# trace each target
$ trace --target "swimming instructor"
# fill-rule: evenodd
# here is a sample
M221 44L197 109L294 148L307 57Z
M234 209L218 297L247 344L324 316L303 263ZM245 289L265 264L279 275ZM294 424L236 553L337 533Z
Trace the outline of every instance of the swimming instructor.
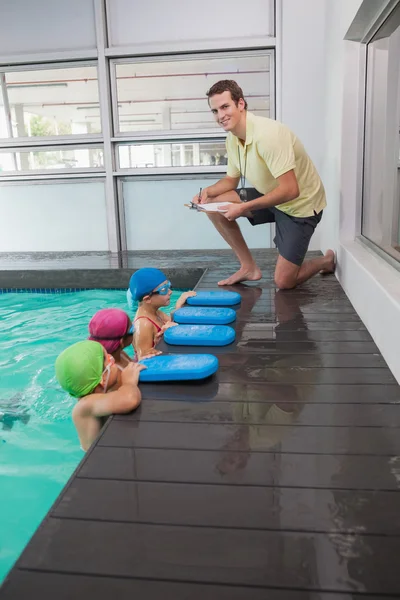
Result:
M279 253L275 270L275 283L279 289L292 289L318 273L330 273L335 271L335 253L329 249L324 256L305 261L305 256L312 236L326 206L325 190L317 171L299 139L284 125L275 120L255 115L247 111L247 104L240 86L233 80L222 80L213 85L207 93L209 106L218 124L228 133L226 143L228 158L227 175L215 184L203 189L201 195L192 199L194 203L216 203L229 201L236 204L223 213L206 213L216 228L235 253L240 263L240 269L228 278L220 281L218 285L230 285L245 281L255 281L261 279L261 273L243 237L236 220L240 217L246 217L252 225L276 222L275 243ZM245 180L255 187L245 188Z

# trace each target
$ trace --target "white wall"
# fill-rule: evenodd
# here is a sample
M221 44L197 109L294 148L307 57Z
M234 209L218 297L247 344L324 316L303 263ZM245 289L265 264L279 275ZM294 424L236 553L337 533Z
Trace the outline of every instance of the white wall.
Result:
M108 251L108 243L104 183L100 182L52 183L30 183L21 184L0 184L0 236L2 252L98 251Z
M325 36L327 0L282 0L282 112L280 120L290 127L302 142L314 163L325 184L325 180L322 173L325 151L324 127L325 119L325 87L324 83L326 47ZM320 237L320 229L326 218L325 214L311 241L310 249L319 250L321 246Z
M337 249L339 236L339 208L341 188L341 160L343 96L345 69L345 47L354 43L344 41L344 37L361 3L361 0L335 0L335 2L327 2L325 34L326 45L324 55L323 78L321 82L326 91L323 108L324 115L323 146L321 169L321 174L327 194L328 204L325 214L320 226L321 249L332 248Z
M337 0L328 2L325 75L326 98L325 111L325 144L326 152L322 169L322 173L329 200L329 206L321 225L321 247L334 247L338 252L338 264L337 275L350 300L367 327L396 378L400 381L400 367L398 347L400 336L400 273L374 252L354 240L360 234L361 214L361 179L363 115L359 108L363 106L365 74L363 66L364 47L355 42L342 41L361 3L359 0Z

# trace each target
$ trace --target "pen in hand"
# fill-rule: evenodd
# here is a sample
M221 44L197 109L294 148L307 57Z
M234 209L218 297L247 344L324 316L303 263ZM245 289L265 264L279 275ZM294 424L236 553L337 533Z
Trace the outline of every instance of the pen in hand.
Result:
M198 202L201 203L201 199L202 189L200 186L199 196L198 197Z

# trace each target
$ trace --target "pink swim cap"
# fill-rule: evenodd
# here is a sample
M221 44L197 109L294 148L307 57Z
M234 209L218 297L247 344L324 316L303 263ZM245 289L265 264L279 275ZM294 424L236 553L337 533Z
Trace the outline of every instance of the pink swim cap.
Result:
M96 341L103 345L107 352L111 353L116 351L120 345L120 341L127 333L129 325L129 317L123 310L111 308L109 309L103 309L97 312L92 318L89 324L89 340Z

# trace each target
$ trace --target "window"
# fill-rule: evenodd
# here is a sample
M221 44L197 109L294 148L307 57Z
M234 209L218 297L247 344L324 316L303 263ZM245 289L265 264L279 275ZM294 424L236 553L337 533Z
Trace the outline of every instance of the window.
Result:
M0 3L1 7L0 30L0 56L27 55L47 52L50 57L57 51L69 51L96 48L95 23L94 0L69 0L65 2L58 0L2 0Z
M52 148L35 147L21 149L16 151L0 151L0 177L6 175L16 172L44 171L51 170L55 171L84 169L85 171L94 169L103 170L103 151L102 147L57 146Z
M214 0L202 0L201 4L194 5L189 0L171 0L164 2L157 0L146 0L146 2L135 2L131 0L106 0L107 16L109 26L108 33L110 46L129 47L137 52L152 54L156 52L187 51L203 50L207 48L226 48L237 47L239 41L240 47L250 47L267 45L275 30L274 16L275 0L247 0L245 4L231 3L228 10L225 4Z
M0 138L25 138L97 134L101 132L97 67L85 65L65 68L49 68L19 71L0 72L2 94L0 98Z
M367 86L365 120L365 146L362 221L362 235L378 246L393 257L400 261L400 149L399 139L400 119L400 6L399 4L372 39L367 48Z
M118 151L120 169L133 168L152 168L210 166L221 166L227 164L226 146L224 140L218 141L213 141L169 143L150 144L124 144L119 146Z
M151 132L202 131L207 132L220 131L210 112L205 92L217 81L223 79L235 79L243 89L250 110L260 116L274 117L273 93L272 51L237 52L199 56L185 59L179 58L154 62L124 61L115 63L117 105L115 130L121 134Z

